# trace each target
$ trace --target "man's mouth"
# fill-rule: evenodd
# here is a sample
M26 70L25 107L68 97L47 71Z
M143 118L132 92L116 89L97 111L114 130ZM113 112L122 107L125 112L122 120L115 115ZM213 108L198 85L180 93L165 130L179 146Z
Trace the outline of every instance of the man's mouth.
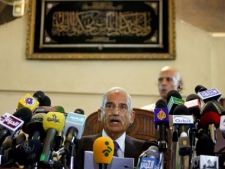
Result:
M110 119L110 122L113 123L119 123L122 122L118 119Z

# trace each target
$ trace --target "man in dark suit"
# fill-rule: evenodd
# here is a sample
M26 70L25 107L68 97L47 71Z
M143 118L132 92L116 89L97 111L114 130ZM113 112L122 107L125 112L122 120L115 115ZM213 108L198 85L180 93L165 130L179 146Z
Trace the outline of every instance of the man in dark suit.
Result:
M134 122L135 114L132 107L132 102L131 97L123 88L117 87L112 88L103 95L102 101L100 107L98 111L98 118L101 123L103 127L102 132L96 135L86 136L82 136L81 140L77 140L76 144L75 167L77 169L84 169L84 151L93 151L93 144L96 138L103 136L111 138L114 141L116 141L120 148L117 151L118 157L134 158L135 167L136 167L138 160L139 155L144 151L145 141L132 138L126 135L126 131L129 126L129 124Z

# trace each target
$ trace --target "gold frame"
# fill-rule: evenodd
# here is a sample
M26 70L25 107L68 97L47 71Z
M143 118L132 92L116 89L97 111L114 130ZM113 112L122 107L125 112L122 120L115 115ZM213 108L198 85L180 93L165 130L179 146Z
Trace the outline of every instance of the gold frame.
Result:
M166 52L142 52L140 53L136 52L130 53L126 52L122 53L109 53L104 52L100 53L93 52L85 53L66 52L66 51L62 53L53 50L53 52L35 52L34 47L35 49L35 31L36 33L35 27L37 23L35 17L36 19L36 16L37 0L33 0L29 2L28 17L28 36L27 40L26 57L28 59L49 60L49 59L62 60L173 60L176 58L175 47L175 8L174 4L175 4L174 0L165 0L168 1L168 26L169 24L168 33L168 51ZM42 18L38 18L43 21L43 16ZM39 0L40 1L46 1L44 0ZM163 0L157 0L160 1L165 1ZM72 1L74 0L70 0L68 1ZM104 0L99 0L102 1Z

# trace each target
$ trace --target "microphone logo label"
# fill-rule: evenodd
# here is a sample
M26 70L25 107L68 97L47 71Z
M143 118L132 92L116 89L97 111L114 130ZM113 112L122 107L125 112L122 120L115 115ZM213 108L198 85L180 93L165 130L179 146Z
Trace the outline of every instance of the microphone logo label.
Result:
M35 101L34 98L30 97L25 97L25 104L29 106L31 106L35 105Z
M52 114L52 118L48 117L47 120L49 122L60 123L60 121L57 117L56 114Z
M105 141L105 145L108 147L102 151L105 156L108 157L109 155L111 151L112 153L112 149L109 145L109 142L107 141Z
M15 117L10 115L9 113L5 113L2 117L1 115L1 121L0 123L5 126L7 126L7 128L15 129L22 124L23 124L23 121Z
M203 100L203 101L211 98L215 98L215 100L219 101L221 97L221 93L215 88L214 88L200 92L198 92L199 97Z
M85 120L86 120L86 116L84 115L77 114L75 113L69 112L67 116L66 122L67 121L72 123L81 124L81 125L84 124Z
M161 109L157 115L157 118L160 120L162 120L166 118L166 113Z
M193 116L191 115L173 115L173 124L193 124L194 122Z
M158 169L159 167L159 163L157 159L145 157L142 157L141 160L140 165L140 169Z

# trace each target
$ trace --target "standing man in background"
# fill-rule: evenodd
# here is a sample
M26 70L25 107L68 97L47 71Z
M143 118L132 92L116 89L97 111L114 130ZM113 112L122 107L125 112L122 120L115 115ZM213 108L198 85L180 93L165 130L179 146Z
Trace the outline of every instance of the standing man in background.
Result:
M182 83L180 74L178 70L173 67L167 66L165 66L160 70L158 80L158 90L161 97L161 98L167 102L167 93L172 90L182 91ZM155 107L155 103L152 103L152 104L141 107L141 109L143 109L148 110L153 112Z

